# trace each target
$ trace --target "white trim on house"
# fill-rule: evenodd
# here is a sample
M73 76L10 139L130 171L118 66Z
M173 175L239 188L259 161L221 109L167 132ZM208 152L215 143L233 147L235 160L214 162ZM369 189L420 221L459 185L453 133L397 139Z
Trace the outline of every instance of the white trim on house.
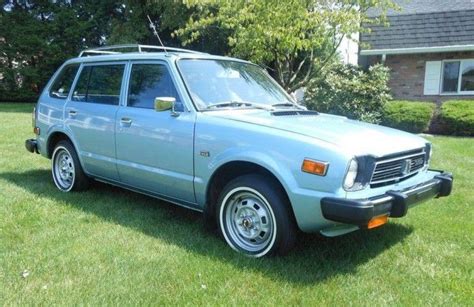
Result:
M474 43L469 45L455 45L447 46L425 47L406 48L384 49L360 50L360 55L366 56L369 55L405 54L429 53L449 52L466 51L474 51Z
M423 95L439 95L440 91L440 85L442 77L442 61L426 61L425 66L424 86Z
M343 37L341 42L339 46L337 47L337 51L339 52L341 59L344 64L348 64L357 65L358 61L359 46L357 42L359 39L359 32L348 37L346 36Z

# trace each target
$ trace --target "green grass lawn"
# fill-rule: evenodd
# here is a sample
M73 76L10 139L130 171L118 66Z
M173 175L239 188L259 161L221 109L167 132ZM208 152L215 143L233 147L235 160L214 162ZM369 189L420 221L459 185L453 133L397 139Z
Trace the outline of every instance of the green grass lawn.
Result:
M411 210L406 218L390 220L389 225L370 231L360 231L337 238L328 239L306 234L300 236L295 250L287 257L264 259L250 259L236 254L219 238L202 227L200 214L154 199L96 182L89 191L80 193L61 193L55 187L50 176L50 161L38 155L28 153L24 148L24 139L33 137L31 125L31 105L0 104L0 301L2 305L39 304L147 304L215 304L274 305L278 304L333 305L386 305L472 305L474 298L474 191L474 138L428 137L434 144L433 167L453 171L455 178L454 194L447 198L429 201Z

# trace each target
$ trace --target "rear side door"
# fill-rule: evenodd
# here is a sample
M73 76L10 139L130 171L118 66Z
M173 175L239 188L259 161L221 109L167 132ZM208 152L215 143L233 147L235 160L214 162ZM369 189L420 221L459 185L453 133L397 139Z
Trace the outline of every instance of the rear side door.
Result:
M181 98L176 89L174 80L166 63L159 61L148 61L146 62L132 62L129 68L129 79L125 105L118 111L117 116L116 130L117 166L121 180L126 185L169 198L191 203L195 202L193 182L193 141L195 114L186 110ZM174 97L176 101L176 111L180 112L178 116L172 116L171 111L158 112L154 110L154 101L156 97Z
M54 80L48 90L43 92L39 98L36 108L37 115L36 118L36 125L42 133L37 136L38 145L38 149L43 155L47 155L48 153L47 143L52 131L56 131L57 127L62 127L64 122L64 108L70 98L70 93L80 67L80 63L71 63L62 67L60 71L55 75Z
M72 135L74 139L85 170L88 174L114 181L119 179L115 161L115 121L121 98L121 91L126 64L118 62L108 63L83 64L70 101L65 105L65 125Z

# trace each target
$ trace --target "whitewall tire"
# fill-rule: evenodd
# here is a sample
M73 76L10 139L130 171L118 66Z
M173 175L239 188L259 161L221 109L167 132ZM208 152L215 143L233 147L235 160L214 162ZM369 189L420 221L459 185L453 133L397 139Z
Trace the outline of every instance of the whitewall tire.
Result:
M89 180L83 171L75 150L69 141L64 140L57 143L55 147L52 156L52 176L55 184L58 189L64 192L83 190L88 187Z
M216 213L220 232L227 243L232 249L251 257L260 257L278 254L286 254L294 244L296 237L296 229L293 216L284 191L274 182L273 178L267 178L261 175L251 175L240 176L226 185L219 196Z

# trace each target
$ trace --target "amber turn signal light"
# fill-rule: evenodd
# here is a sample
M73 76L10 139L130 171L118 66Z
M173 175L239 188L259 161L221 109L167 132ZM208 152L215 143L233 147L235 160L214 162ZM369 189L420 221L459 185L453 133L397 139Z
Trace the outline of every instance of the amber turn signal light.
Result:
M40 128L36 127L34 127L33 131L35 135L39 135L40 133Z
M324 162L316 161L308 159L304 159L302 166L302 171L309 173L314 174L321 176L325 176L329 165L327 162Z
M378 216L371 219L368 224L367 227L369 229L375 228L383 225L387 223L388 221L388 215L381 215L383 216Z

